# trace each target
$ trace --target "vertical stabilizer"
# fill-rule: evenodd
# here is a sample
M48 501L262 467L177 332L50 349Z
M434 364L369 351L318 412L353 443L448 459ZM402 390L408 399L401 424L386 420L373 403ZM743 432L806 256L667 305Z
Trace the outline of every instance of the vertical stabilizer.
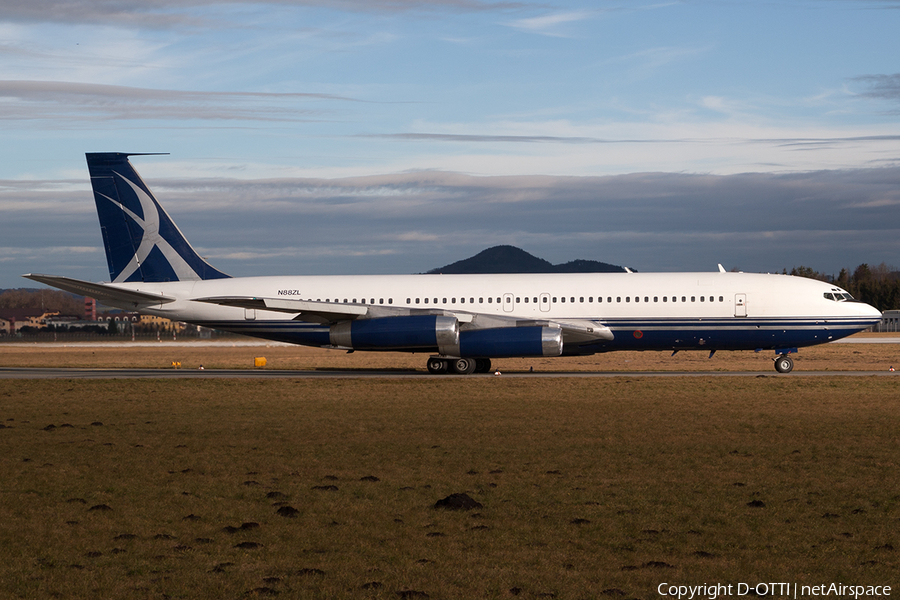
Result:
M214 268L198 255L163 208L159 204L128 160L134 154L120 153L87 153L86 157L112 282L159 282L227 278L229 276Z

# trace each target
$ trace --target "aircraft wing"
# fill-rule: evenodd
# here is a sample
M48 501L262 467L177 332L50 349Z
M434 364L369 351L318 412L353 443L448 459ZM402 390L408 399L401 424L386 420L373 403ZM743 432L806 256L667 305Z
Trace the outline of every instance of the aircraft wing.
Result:
M295 320L325 323L356 319L369 313L366 305L333 303L288 299L249 297L210 297L194 299L195 301L219 305L280 312L296 314Z
M173 302L177 299L160 294L123 289L110 284L96 283L65 277L39 274L25 274L23 277L42 283L76 294L94 298L107 305L125 308L137 308Z
M605 325L596 321L563 320L559 320L555 321L562 329L564 343L577 345L582 343L593 342L600 340L612 341L614 338L612 331Z
M332 323L363 318L377 318L397 316L407 316L411 314L435 314L453 316L461 323L471 322L474 316L470 313L454 312L437 309L413 309L380 305L333 303L327 302L293 299L252 297L208 297L193 299L199 302L250 309L265 310L295 314L294 320L322 323Z

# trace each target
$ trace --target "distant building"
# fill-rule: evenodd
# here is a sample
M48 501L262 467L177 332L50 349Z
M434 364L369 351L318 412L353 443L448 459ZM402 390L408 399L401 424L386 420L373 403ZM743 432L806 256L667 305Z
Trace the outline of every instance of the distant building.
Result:
M20 309L8 309L0 310L0 330L8 334L14 334L19 332L22 328L27 327L38 329L42 329L46 327L49 318L60 315L58 311L51 312L40 309L35 309L24 308Z
M97 304L96 299L88 297L84 297L84 321L97 321Z
M141 315L136 312L112 311L108 311L98 314L96 321L106 323L112 322L117 323L131 323L136 324L141 322Z
M881 322L873 328L873 331L884 332L896 332L900 331L900 310L889 310L883 312Z
M185 329L185 324L181 322L174 322L169 319L153 315L140 315L140 323L142 326L160 331L173 331L180 332Z

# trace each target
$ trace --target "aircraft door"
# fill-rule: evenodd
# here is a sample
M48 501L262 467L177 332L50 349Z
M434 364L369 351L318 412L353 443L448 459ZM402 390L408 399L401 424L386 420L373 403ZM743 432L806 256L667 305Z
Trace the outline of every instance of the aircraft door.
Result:
M747 317L746 297L746 293L739 293L735 295L735 317Z
M540 295L540 310L543 312L549 312L550 308L550 297L549 293L544 293Z
M503 308L504 312L512 312L515 306L513 294L508 293L503 295Z

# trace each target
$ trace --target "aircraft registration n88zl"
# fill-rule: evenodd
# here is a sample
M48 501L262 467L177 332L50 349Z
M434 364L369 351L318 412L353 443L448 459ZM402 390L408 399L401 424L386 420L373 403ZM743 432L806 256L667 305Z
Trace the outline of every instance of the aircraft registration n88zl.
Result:
M772 350L778 372L788 372L794 367L789 354L800 347L830 342L878 324L882 314L871 306L854 300L849 293L828 283L784 275L725 272L723 268L707 273L641 273L301 276L230 277L200 258L139 176L124 153L90 153L87 159L110 275L110 283L95 283L57 276L29 274L25 277L68 291L93 297L108 305L271 340L335 349L433 353L426 364L431 373L466 373L490 371L491 359L509 357L582 355L619 350L708 350Z

